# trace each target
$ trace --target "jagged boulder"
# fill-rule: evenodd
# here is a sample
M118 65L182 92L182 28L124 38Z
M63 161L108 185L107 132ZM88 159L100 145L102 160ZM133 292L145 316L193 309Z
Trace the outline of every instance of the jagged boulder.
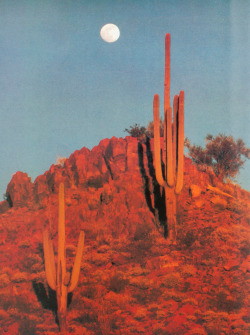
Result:
M137 138L129 137L126 138L127 142L127 167L128 171L139 171L138 156L138 142Z
M118 139L114 137L112 137L106 149L105 154L105 158L108 165L113 178L117 177L120 172L125 172L126 170L127 152L126 148L127 144L126 140L125 140L121 138Z
M18 171L13 175L11 180L7 187L6 192L6 198L11 208L12 207L23 207L31 205L33 201L33 187L34 187L30 177L29 177L27 173L22 172Z

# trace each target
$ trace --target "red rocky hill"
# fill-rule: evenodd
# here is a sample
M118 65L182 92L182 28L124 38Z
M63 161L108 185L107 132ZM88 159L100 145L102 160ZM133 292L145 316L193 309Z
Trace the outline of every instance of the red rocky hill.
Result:
M57 242L58 194L59 182L65 182L66 241L67 245L67 264L69 268L73 265L79 231L85 230L85 245L78 287L69 298L67 321L70 334L173 334L188 335L250 334L249 309L249 272L250 268L249 225L250 221L249 202L250 194L236 185L220 183L211 171L198 171L189 158L185 158L184 187L178 198L177 245L171 245L164 237L162 225L164 221L162 196L154 177L152 143L140 144L135 138L106 139L91 150L84 148L75 152L60 165L52 165L49 170L32 182L26 173L17 172L7 186L6 200L0 203L1 258L0 277L0 328L3 334L58 334L58 326L55 319L55 294L47 288L45 275L42 242L42 231L49 228L55 247Z

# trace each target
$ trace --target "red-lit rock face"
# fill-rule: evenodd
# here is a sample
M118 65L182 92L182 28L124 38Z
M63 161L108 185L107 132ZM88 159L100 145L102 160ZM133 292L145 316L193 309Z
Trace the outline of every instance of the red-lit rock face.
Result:
M112 137L109 141L108 139L101 141L99 145L90 150L83 148L74 152L69 158L64 161L63 165L52 165L49 170L44 173L44 175L38 176L33 184L27 174L22 172L17 172L13 177L8 185L6 192L11 200L13 208L25 205L29 206L32 202L37 203L44 203L44 199L50 194L57 192L59 183L64 181L66 188L77 188L81 189L87 186L92 186L95 188L100 188L110 180L119 178L120 174L128 173L129 174L136 173L137 179L139 176L138 151L138 142L136 138L126 137L126 139ZM145 165L147 165L145 152L144 154Z
M6 193L10 206L17 207L21 207L26 206L31 203L32 203L33 199L33 184L30 177L28 177L27 173L19 172L18 170L13 176L10 183L8 185L6 191Z

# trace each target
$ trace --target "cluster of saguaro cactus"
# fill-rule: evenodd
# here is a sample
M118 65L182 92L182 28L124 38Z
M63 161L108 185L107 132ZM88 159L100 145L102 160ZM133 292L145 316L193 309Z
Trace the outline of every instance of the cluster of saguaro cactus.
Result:
M184 91L180 91L179 95L174 95L173 106L173 114L170 104L170 34L166 34L165 43L165 76L164 99L164 151L161 158L161 148L159 124L159 96L155 94L153 103L154 123L154 161L156 177L158 184L165 189L166 211L166 216L169 239L175 242L176 238L176 195L181 192L183 185L184 146ZM164 173L162 170L162 158L164 165Z
M60 331L64 333L66 332L66 322L67 300L68 293L72 292L77 285L79 276L84 243L84 233L82 230L80 233L74 265L71 273L66 271L66 259L65 236L65 222L64 199L64 184L60 182L59 189L59 207L58 230L58 243L57 266L57 272L56 270L53 247L53 245L47 230L44 231L43 236L43 243L45 263L45 271L48 284L51 289L56 291L57 301L57 316L58 318Z

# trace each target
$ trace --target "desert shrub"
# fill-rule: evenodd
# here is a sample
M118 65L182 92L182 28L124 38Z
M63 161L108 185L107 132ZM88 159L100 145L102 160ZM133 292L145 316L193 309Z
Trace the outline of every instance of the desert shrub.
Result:
M133 298L135 298L138 303L138 304L142 305L146 305L149 301L149 299L148 292L143 290L135 290L137 291L133 294Z
M66 157L62 157L59 155L58 154L55 165L57 165L63 167L64 167L65 161L68 159Z
M136 309L136 313L135 311L134 318L137 320L141 320L145 318L147 314L147 309L143 307Z
M207 335L206 331L200 327L195 327L197 328L191 329L188 333L188 335Z
M221 312L217 313L213 311L209 310L204 315L202 321L208 335L216 335L227 334L228 327L229 323L229 315L226 313Z
M91 240L95 240L96 241L98 246L104 244L109 244L110 234L110 233L107 228L108 227L101 227L98 222L96 222L92 224L87 224L84 226L84 230L87 238Z
M236 201L231 201L228 206L227 209L237 214L242 214L244 211L244 207L242 203L241 203L237 200L238 201L234 200Z
M241 319L236 319L231 322L231 332L230 334L238 335L242 335L249 334L250 332L250 327L249 323L247 324Z
M197 239L197 238L194 232L192 231L188 231L184 237L182 238L181 243L185 245L188 248L192 246Z
M96 312L97 312L97 324L98 330L97 334L104 335L109 335L113 333L113 330L117 329L117 317L112 316L112 309L109 303L103 300L101 300L99 304L99 306Z
M35 321L24 318L22 319L21 319L19 327L19 334L22 335L34 335L38 334L36 329L36 325Z
M216 242L220 245L221 245L221 242L227 243L229 246L229 244L233 245L235 242L235 238L234 233L233 231L228 229L229 228L220 227L220 226L212 232L211 237L211 241Z
M154 302L155 300L155 302L160 298L162 297L162 294L164 290L164 287L160 287L154 286L156 287L152 287L147 294L148 294L148 298L150 302Z
M149 238L149 236L152 231L152 227L150 225L146 224L138 224L136 227L134 235L134 240L137 241L143 240L147 238Z
M154 245L155 241L155 236L151 233L153 228L148 224L144 222L143 224L136 224L133 236L132 237L130 242L132 242L127 246L127 250L132 253L132 258L134 262L140 264L144 264L147 259L148 252L151 252L151 247Z
M30 241L28 238L27 240L24 240L20 241L20 242L18 246L19 248L26 249L30 247Z
M165 291L162 296L166 299L173 300L177 302L178 302L178 303L183 301L185 296L180 292L170 291Z
M244 300L242 294L236 293L234 293L232 297L230 294L230 292L228 292L225 290L220 290L216 295L216 296L211 302L211 304L214 304L217 309L221 311L224 311L229 313L233 311L234 310L238 310L243 306L244 302Z
M140 276L147 275L150 271L145 269L138 265L136 265L130 269L129 268L129 273L128 271L129 276Z
M28 280L28 276L26 272L17 272L13 274L11 278L11 281L15 283L20 283Z
M87 323L92 324L96 322L97 322L97 316L95 311L84 311L81 315L81 316L76 317L72 320L74 321L81 324L85 324Z
M116 272L110 277L109 282L109 289L114 292L116 293L120 293L120 292L124 291L124 290L128 283L128 280L124 278L123 274L119 272Z
M186 278L189 277L194 276L196 274L197 270L195 266L187 264L188 265L184 265L181 270L182 275Z
M195 163L199 166L205 165L211 167L216 175L221 179L230 178L234 178L238 174L239 170L244 164L245 160L243 160L243 157L250 159L250 148L246 147L242 139L234 140L233 136L227 136L220 133L216 138L211 135L207 135L206 140L206 144L205 148L200 147L202 146L191 145L187 139L186 146L189 151L189 155L193 161Z
M141 277L131 278L130 279L130 285L132 285L132 286L146 291L150 288L152 288L153 280L148 278L149 277L139 276Z
M170 289L173 288L177 288L180 284L182 280L182 279L179 273L168 273L164 278L164 280L162 284L165 288L166 287Z
M95 299L97 297L98 293L98 292L95 285L93 284L89 281L88 281L85 286L82 292L81 291L81 296L84 297L85 297L89 299Z
M20 270L24 270L30 273L37 272L41 271L43 265L43 261L41 257L37 254L31 254L29 255L23 259L22 264L19 266L23 268Z
M160 300L165 289L162 287L157 287L147 288L146 284L145 287L146 288L141 288L137 289L133 295L133 299L134 297L140 305L146 305L150 303L151 305L153 302L157 302L160 297ZM157 307L156 311L158 309Z
M135 123L134 125L129 127L129 130L127 127L125 130L130 136L138 138L140 140L146 141L146 138L153 138L154 136L154 121L150 121L147 126L148 127L140 126L140 124ZM160 137L163 137L164 135L164 122L162 118L160 118Z
M183 300L183 305L188 304L195 306L198 306L198 301L193 297L188 298Z
M100 254L96 253L91 256L91 262L97 266L103 266L107 264L108 262L109 264L109 260L105 254Z
M153 333L153 335L170 335L173 333L166 330L167 329L162 329L162 327L155 329Z
M245 240L244 242L243 240L239 249L242 256L245 258L249 255L250 255L250 245L248 241L249 240Z
M98 246L102 246L103 245L108 246L110 244L111 240L110 232L107 230L100 229L97 234L96 241Z
M4 311L8 311L11 307L12 309L14 305L15 306L16 301L15 296L10 294L9 289L7 292L7 289L5 293L0 295L1 303L1 307L2 307Z
M10 284L10 280L8 275L4 273L3 273L1 274L0 275L0 288L2 288L8 286Z
M145 141L148 134L147 133L147 129L143 126L139 126L141 125L136 123L132 126L129 126L131 127L125 129L124 131L128 133L130 136L135 137L139 140L141 141Z

